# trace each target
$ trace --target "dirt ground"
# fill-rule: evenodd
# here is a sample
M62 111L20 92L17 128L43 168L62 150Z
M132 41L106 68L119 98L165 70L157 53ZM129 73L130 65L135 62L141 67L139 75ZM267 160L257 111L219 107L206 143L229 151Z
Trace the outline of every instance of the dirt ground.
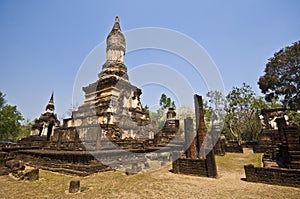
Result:
M251 150L245 149L243 154L228 153L223 157L216 157L218 169L218 178L210 178L190 176L174 174L170 172L171 165L159 170L136 175L127 176L123 173L119 171L112 171L99 173L86 177L76 177L40 170L40 180L35 182L19 181L10 176L4 176L0 177L0 198L23 198L96 198L300 198L300 189L298 188L247 182L240 179L245 177L243 165L251 163L255 164L256 166L260 165L261 154L253 154ZM81 183L82 192L69 195L68 190L69 181L79 179Z

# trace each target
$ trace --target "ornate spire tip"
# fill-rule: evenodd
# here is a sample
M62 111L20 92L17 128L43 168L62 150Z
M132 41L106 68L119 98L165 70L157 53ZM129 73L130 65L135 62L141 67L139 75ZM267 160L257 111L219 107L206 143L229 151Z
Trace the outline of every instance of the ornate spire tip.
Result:
M54 92L53 90L49 101L50 102L52 102L53 104L54 100Z
M112 30L121 30L119 23L119 18L117 15L115 18L115 22Z

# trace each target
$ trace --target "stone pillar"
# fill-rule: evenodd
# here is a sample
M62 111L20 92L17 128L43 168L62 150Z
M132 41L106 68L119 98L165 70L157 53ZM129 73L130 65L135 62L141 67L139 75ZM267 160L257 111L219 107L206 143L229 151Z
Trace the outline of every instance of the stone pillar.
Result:
M184 119L184 123L185 139L186 157L189 158L196 159L198 157L196 145L196 141L195 134L193 132L193 122L192 118L188 117L189 118Z
M63 132L61 129L59 132L56 148L58 150L60 150L62 141L62 136Z
M79 135L76 129L74 129L75 136L74 141L74 146L73 150L77 150L78 148L79 139Z
M97 137L95 149L98 150L101 148L101 139L102 133L102 129L100 126L98 133L97 132Z
M207 177L216 177L217 175L217 170L215 158L214 151L212 150L207 154L206 159L206 163Z
M202 97L196 94L194 95L195 107L196 121L197 141L196 146L197 144L198 153L198 157L203 159L204 157L205 159L205 150L200 151L201 147L202 146L207 133L207 129L205 125L204 116L203 102Z
M80 181L78 180L73 180L70 182L69 189L69 193L75 193L80 191Z
M161 130L155 134L154 137L154 144L157 145L161 144L162 131Z
M284 127L286 127L286 120L283 118L277 118L275 121L277 125L278 128L279 138L281 142L282 143L286 143L287 139L286 141L286 137L284 133Z

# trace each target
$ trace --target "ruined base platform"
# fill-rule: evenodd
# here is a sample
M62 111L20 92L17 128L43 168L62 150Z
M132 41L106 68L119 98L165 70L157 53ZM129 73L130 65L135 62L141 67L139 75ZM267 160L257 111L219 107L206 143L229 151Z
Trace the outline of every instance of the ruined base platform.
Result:
M191 175L207 177L217 177L217 171L214 157L213 156L212 152L211 152L207 155L206 159L198 159L184 158L180 158L174 161L172 165L173 167L172 172L175 173L180 174Z
M236 141L228 141L228 143L226 143L225 147L225 151L231 153L243 153L243 148L241 144L240 144Z
M253 146L253 152L256 153L265 153L270 147L266 145L256 145L258 146Z
M86 176L94 173L99 172L115 169L124 168L131 168L133 163L141 165L146 165L147 160L147 156L153 152L160 150L160 153L164 155L155 157L160 161L165 161L165 157L161 157L166 155L170 157L171 151L180 151L181 147L175 144L165 147L149 147L145 149L140 148L140 149L123 150L121 149L104 148L100 150L88 151L72 151L62 150L40 149L30 149L20 150L15 153L14 159L21 160L27 165L34 167L61 173L74 175L81 176Z
M264 167L255 167L252 165L245 165L244 167L246 176L246 180L250 182L255 182L262 183L279 185L283 186L287 186L300 187L300 169L291 169L271 167L268 168Z
M72 175L82 176L86 176L97 172L111 170L111 168L105 165L98 161L95 161L95 158L89 153L85 151L62 151L46 150L32 149L30 150L20 150L16 155L16 159L24 162L25 164L33 167L51 171L56 172Z

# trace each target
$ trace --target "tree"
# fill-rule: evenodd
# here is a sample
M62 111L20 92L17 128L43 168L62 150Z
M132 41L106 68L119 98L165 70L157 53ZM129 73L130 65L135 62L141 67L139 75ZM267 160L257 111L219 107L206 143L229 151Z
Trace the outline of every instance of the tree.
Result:
M20 131L21 126L20 122L24 119L23 118L20 112L18 111L16 106L13 106L6 104L5 105L6 101L4 98L5 96L1 91L0 94L0 139L11 139L15 137Z
M203 100L203 104L204 116L206 126L209 130L210 126L210 124L213 114L212 108L209 106L209 102L207 100Z
M176 108L175 103L171 98L166 96L166 94L162 94L160 100L159 105L160 105L162 109L166 109L170 107L174 108L174 109Z
M208 112L209 111L211 116L210 117L209 119L218 120L218 122L222 122L223 118L224 120L225 113L225 109L226 101L224 96L222 92L217 90L211 90L213 91L209 91L206 95L209 99L208 101L209 107L209 109L204 112ZM205 103L204 104L205 106Z
M227 114L225 120L225 129L229 135L233 136L235 139L248 141L257 139L257 136L260 131L260 122L258 116L259 112L257 108L256 110L253 105L256 99L255 94L250 86L245 83L243 83L242 87L233 87L233 88L226 97L227 101L226 110Z
M176 109L175 103L171 98L166 96L166 94L162 94L159 102L160 107L157 112L158 114L158 118L162 118L165 114L167 112L168 108L169 108L173 107L172 108Z
M265 74L259 78L258 84L267 101L269 102L273 99L280 99L280 100L284 107L295 110L300 110L300 40L291 46L286 47L275 53L273 57L269 59L269 61L266 65Z
M155 112L150 112L150 116L151 120L156 122L156 125L158 129L161 129L163 126L166 120L166 114L168 110L168 108L172 108L171 107L175 109L176 108L175 103L171 98L166 96L166 94L162 94L159 101L160 108Z
M289 110L287 113L287 116L288 114L290 124L293 125L300 126L300 112L298 111Z
M3 94L0 90L0 108L2 108L6 102L5 99L5 94Z
M31 120L27 119L21 123L24 123L21 126L20 131L17 136L16 138L16 142L17 142L26 137L30 136L30 135L32 128L33 123L29 121Z

